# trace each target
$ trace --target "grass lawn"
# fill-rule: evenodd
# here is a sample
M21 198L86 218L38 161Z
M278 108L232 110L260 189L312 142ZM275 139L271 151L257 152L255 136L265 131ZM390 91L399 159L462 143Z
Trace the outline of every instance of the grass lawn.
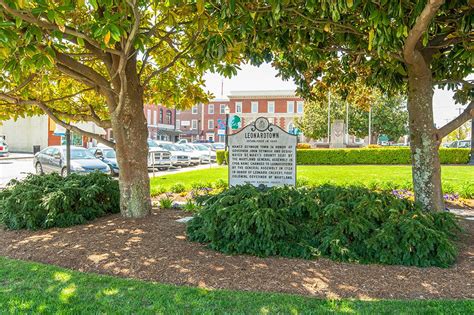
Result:
M297 178L302 181L306 181L310 184L319 184L329 182L340 185L351 184L360 184L380 188L411 188L411 166L397 165L358 165L336 166L298 166ZM152 195L159 191L160 187L169 191L172 185L179 183L183 184L190 190L192 183L215 183L219 178L227 182L227 167L213 167L213 168L173 174L157 177L151 179L151 187ZM474 167L470 166L442 166L442 177L444 191L450 193L454 192L459 193L466 198L474 198Z
M471 314L474 307L474 300L449 301L445 300L411 301L392 301L324 300L291 295L250 292L241 292L221 290L207 290L198 288L182 287L77 272L48 265L13 260L0 257L0 313L59 313L72 314L95 313L146 314L150 313L177 314L221 314L225 313L254 314L282 313L286 314L335 313L396 314Z

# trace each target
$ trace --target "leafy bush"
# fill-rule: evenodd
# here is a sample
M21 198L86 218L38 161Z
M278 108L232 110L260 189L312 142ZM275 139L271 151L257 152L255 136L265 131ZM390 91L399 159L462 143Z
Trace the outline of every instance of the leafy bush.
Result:
M186 203L183 206L183 210L189 212L197 212L199 210L199 206L192 200L194 199L187 199Z
M64 178L57 174L41 175L31 175L22 181L12 181L5 190L0 191L0 222L10 229L28 229L32 230L56 227L65 227L80 224L111 213L116 213L120 211L119 199L120 195L117 181L104 174L96 173L85 175L72 174Z
M224 180L223 179L219 179L215 181L212 186L214 187L212 188L219 189L224 189L228 187L228 183Z
M296 147L298 149L310 149L311 147L312 146L308 143L298 143Z
M343 149L297 149L297 165L342 165L365 164L411 164L411 160L410 149L405 147L384 147L380 148ZM439 152L441 164L468 164L470 149L440 148ZM217 151L217 164L224 164L224 151ZM228 161L228 155L226 154L225 161Z
M186 188L184 184L180 183L177 183L173 185L170 188L171 192L176 193L180 193L185 192Z
M207 243L210 248L229 254L248 254L260 256L283 256L288 257L313 258L321 255L337 260L369 263L398 264L420 266L449 266L456 260L456 249L453 243L458 228L455 216L447 212L439 213L424 213L419 206L405 199L398 199L390 193L377 193L361 187L341 187L326 185L310 189L306 188L277 187L261 190L252 186L246 185L231 188L218 195L208 197L199 213L187 226L189 240Z
M216 153L216 161L218 165L228 164L228 151L221 150L217 150Z
M167 196L168 197L164 197L159 200L160 208L163 209L171 209L173 206L173 199Z

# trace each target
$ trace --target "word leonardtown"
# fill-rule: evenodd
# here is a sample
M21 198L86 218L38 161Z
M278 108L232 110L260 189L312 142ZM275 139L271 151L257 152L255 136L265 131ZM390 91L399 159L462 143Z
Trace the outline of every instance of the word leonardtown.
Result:
M244 137L247 139L251 139L255 138L258 139L275 138L279 138L279 136L280 134L276 132L272 133L266 132L247 132L249 133L245 133Z

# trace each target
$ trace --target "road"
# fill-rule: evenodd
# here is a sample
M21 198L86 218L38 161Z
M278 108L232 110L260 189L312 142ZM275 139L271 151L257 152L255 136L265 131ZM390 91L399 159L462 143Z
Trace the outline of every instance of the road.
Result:
M4 187L10 180L15 179L21 179L26 177L28 173L34 173L35 170L32 164L33 159L20 159L0 160L0 187Z
M0 188L5 186L11 179L22 179L26 177L28 173L36 173L32 163L33 159L27 158L29 159L16 159L0 160ZM149 173L150 177L168 175L174 173L178 173L190 171L198 169L214 168L219 167L215 164L210 165L208 164L204 164L197 166L182 168L171 169L167 171L157 171Z

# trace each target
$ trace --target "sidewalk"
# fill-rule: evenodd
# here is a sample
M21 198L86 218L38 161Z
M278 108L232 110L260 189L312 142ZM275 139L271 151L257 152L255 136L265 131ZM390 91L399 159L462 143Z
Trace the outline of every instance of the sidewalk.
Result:
M35 156L31 153L9 153L9 155L7 156L0 156L0 161L7 160L27 159L31 159Z

